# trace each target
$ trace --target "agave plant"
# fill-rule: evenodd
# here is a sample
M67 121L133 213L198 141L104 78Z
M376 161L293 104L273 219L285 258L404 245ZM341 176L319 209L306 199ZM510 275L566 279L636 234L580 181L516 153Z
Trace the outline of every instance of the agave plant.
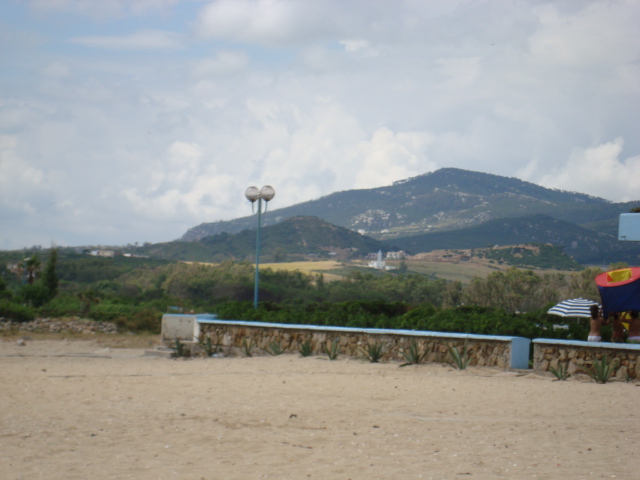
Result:
M300 353L302 357L306 357L311 356L313 352L313 348L311 342L307 341L302 343L301 343L299 347L299 353Z
M366 345L366 348L362 349L361 348L362 356L368 360L372 363L378 363L383 357L385 353L385 347L384 343L380 342L374 342L376 343Z
M241 349L245 356L250 357L252 357L255 346L253 339L249 339L249 340L245 337L243 340Z
M549 371L557 378L553 381L563 381L567 380L570 376L568 372L568 367L566 363L560 363L562 364L558 364L558 368L557 369L553 367L549 367Z
M610 378L613 374L618 365L618 359L616 359L610 363L609 363L606 355L604 355L599 359L594 360L592 367L583 371L586 373L597 383L604 384L608 382Z
M268 345L266 349L263 350L267 352L267 353L273 356L277 356L283 353L284 351L281 342L277 341L273 341L268 344Z
M452 362L446 362L451 366L459 370L463 370L467 368L471 360L468 354L467 341L465 340L464 346L461 354L456 347L452 345L446 345L447 348L453 360Z
M410 343L408 350L403 351L403 355L406 361L406 362L400 365L400 367L404 367L410 365L415 365L423 363L427 353L426 351L420 353L418 345L415 340Z
M171 347L173 351L172 356L173 358L188 357L190 356L190 352L189 350L184 343L183 343L178 339L176 339L174 345Z
M219 347L218 343L214 344L209 336L202 334L198 339L198 345L202 350L206 357L211 357L219 351Z
M335 360L338 358L339 352L339 339L335 338L331 343L331 347L327 347L327 345L324 345L324 350L326 355L328 356L329 360Z

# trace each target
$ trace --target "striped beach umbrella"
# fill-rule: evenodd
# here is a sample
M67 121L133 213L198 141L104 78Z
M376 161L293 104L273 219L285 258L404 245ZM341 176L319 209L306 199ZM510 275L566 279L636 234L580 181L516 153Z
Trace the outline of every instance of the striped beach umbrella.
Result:
M601 307L597 302L590 300L579 298L577 299L571 299L561 302L548 310L548 314L556 315L564 317L581 317L590 318L590 307L595 304Z

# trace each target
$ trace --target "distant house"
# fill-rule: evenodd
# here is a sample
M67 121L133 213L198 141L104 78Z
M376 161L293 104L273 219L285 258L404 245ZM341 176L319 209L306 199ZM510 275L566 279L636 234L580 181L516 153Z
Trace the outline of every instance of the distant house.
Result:
M115 251L111 250L94 250L90 252L90 255L95 256L106 257L110 258L115 257Z
M391 252L387 252L386 257L386 259L393 260L400 260L404 259L406 255L405 251L399 251Z
M376 256L376 260L369 262L369 267L379 269L386 269L386 264L382 257L382 251L380 250Z

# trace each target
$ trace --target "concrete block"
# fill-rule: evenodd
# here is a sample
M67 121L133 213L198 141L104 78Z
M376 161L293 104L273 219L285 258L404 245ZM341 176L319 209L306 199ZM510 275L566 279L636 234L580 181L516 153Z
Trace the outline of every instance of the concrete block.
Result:
M176 340L187 341L192 341L199 336L199 325L196 319L196 315L174 314L164 314L162 320L161 338L163 342L172 342Z

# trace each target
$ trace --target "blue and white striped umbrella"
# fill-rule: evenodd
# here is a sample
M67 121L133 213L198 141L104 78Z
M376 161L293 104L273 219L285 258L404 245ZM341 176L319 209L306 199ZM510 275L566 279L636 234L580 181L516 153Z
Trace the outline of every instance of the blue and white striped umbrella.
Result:
M580 298L576 299L570 299L562 302L549 309L547 313L564 317L581 317L590 318L590 307L595 304L601 307L597 302Z

